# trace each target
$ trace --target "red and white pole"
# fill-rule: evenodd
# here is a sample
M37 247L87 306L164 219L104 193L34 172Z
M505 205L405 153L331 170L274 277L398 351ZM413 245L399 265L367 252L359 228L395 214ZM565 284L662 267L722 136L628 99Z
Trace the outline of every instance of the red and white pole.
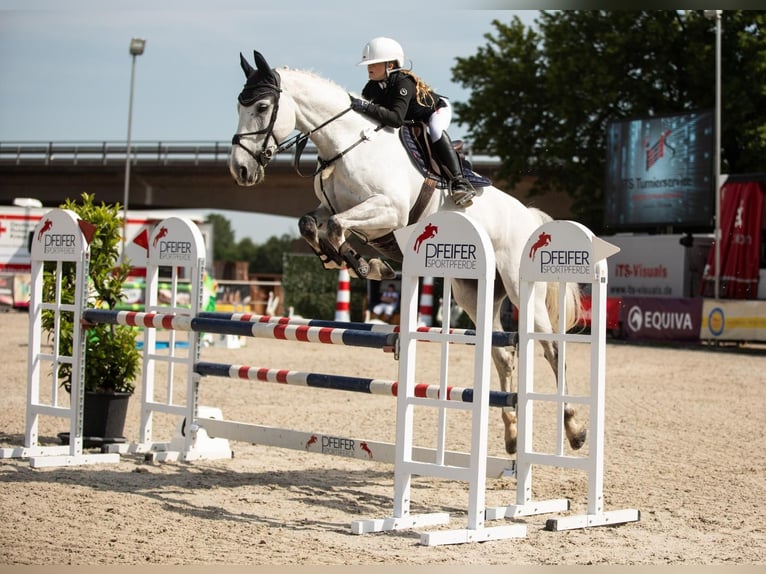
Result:
M335 314L334 321L350 321L350 277L348 268L344 267L339 270L337 295L336 302Z
M432 327L433 307L433 287L434 281L433 277L423 277L421 297L420 296L418 315L418 325L421 326Z

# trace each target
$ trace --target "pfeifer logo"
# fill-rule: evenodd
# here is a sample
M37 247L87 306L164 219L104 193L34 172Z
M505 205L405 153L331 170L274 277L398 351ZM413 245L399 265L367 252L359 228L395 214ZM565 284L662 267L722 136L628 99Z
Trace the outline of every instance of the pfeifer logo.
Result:
M420 253L421 247L425 245L424 262L425 268L436 269L476 269L477 263L477 246L473 243L454 242L449 240L449 232L445 241L428 241L437 237L439 230L437 226L427 222L422 232L416 238L413 248L416 253Z
M37 242L41 241L43 235L53 227L53 223L50 219L46 219L43 225L38 233Z
M581 274L590 273L590 254L587 250L579 249L563 249L549 248L553 242L552 234L544 231L539 233L538 238L531 246L527 257L533 261L539 261L539 272L551 274L560 273ZM559 242L567 242L557 235Z
M76 248L76 236L71 233L56 233L54 229L54 220L46 217L37 235L37 239L38 243L42 242L43 246L43 253L47 256L72 254ZM62 229L59 225L58 230Z
M168 235L168 231L167 227L163 226L162 225L154 239L153 244L154 247L157 247L159 240Z
M161 225L154 238L152 243L158 254L159 260L171 262L181 262L190 261L193 253L193 244L189 241L172 239L178 237L179 233L179 229L173 226L169 227Z
M537 241L531 246L529 254L530 259L534 260L536 254L539 249L546 246L550 244L552 237L550 234L543 232L539 234Z
M438 227L429 223L428 223L421 234L417 238L414 245L414 251L419 254L420 247L422 242L428 239L433 238L438 234Z

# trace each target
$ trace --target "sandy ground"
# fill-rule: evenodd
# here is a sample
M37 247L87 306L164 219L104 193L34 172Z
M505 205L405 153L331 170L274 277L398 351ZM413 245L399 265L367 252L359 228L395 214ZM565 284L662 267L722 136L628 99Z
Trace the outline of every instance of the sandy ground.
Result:
M765 564L766 556L763 497L766 492L766 447L762 438L766 417L766 354L657 348L607 344L606 454L604 487L606 511L633 507L641 511L641 521L624 525L558 532L544 530L546 515L516 520L527 525L527 538L438 547L421 546L417 531L352 535L350 521L392 516L393 474L392 465L233 442L234 459L188 463L147 461L142 455L124 455L118 464L33 470L24 459L0 459L0 563L8 565L102 564L351 565L396 564L424 565L681 564ZM390 397L208 378L201 385L201 404L219 406L226 418L315 432L393 442L396 401ZM397 363L390 354L362 349L250 339L243 348L206 347L202 360L396 380ZM28 325L26 313L0 313L2 370L0 381L0 446L21 446L24 440ZM450 529L466 526L467 484L415 477L412 493L412 512L450 512ZM534 472L534 499L569 498L574 514L583 514L588 497L584 472L541 467ZM585 346L567 347L573 393L586 384L589 363ZM514 478L488 479L487 506L514 504ZM58 444L57 433L68 430L63 419L44 417L40 429L43 444ZM465 448L468 420L450 413L449 444ZM503 457L501 421L493 410L489 427L489 453ZM132 440L138 437L140 398L133 397L124 434ZM459 376L470 362L470 351L455 347L451 352L451 376ZM155 439L170 439L177 421L164 419L156 424ZM421 351L423 377L439 362ZM551 379L549 371L538 368L540 385ZM431 424L419 433L429 437Z

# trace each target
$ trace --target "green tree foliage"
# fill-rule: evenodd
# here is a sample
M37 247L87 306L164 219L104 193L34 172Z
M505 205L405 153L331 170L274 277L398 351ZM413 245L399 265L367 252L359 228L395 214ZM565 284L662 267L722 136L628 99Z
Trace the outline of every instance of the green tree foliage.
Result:
M283 269L282 254L290 252L293 242L296 238L288 234L284 234L280 237L272 236L264 244L256 244L249 238L244 238L238 242L229 220L224 216L217 214L209 214L206 221L213 224L213 256L216 261L247 261L249 273L282 273Z
M575 217L596 231L602 227L607 124L615 120L715 108L715 23L704 17L703 11L567 11L541 12L535 29L527 29L517 17L508 23L493 20L495 32L484 35L487 41L473 56L458 59L452 70L454 80L472 91L467 103L455 102L456 119L469 127L469 136L475 146L496 155L503 161L499 175L515 185L525 175L537 176L533 194L555 189L565 190L574 200ZM722 173L750 173L764 171L766 160L766 43L765 33L766 11L724 11L722 18Z
M214 237L213 254L214 260L219 261L234 261L238 260L235 238L235 234L228 219L224 216L217 214L208 214L207 222L213 224L213 233Z
M283 269L283 255L290 252L295 238L287 233L279 237L275 236L270 237L266 242L258 246L252 256L247 258L250 263L249 270L253 273L282 273Z
M284 254L284 272L282 280L286 306L292 307L296 314L315 319L334 320L337 299L338 271L329 271L324 268L318 258L313 255ZM352 277L350 283L350 315L352 321L359 321L363 320L365 310L364 305L366 296L367 280Z

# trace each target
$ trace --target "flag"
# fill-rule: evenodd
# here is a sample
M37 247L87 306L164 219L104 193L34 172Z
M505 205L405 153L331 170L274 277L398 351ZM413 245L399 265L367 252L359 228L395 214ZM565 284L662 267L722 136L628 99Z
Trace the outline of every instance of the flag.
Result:
M721 266L719 298L744 299L756 299L758 288L761 241L761 228L764 186L760 182L727 182L721 189L721 232L720 255ZM714 296L715 266L715 246L712 247L708 256L708 261L703 271L702 296Z

